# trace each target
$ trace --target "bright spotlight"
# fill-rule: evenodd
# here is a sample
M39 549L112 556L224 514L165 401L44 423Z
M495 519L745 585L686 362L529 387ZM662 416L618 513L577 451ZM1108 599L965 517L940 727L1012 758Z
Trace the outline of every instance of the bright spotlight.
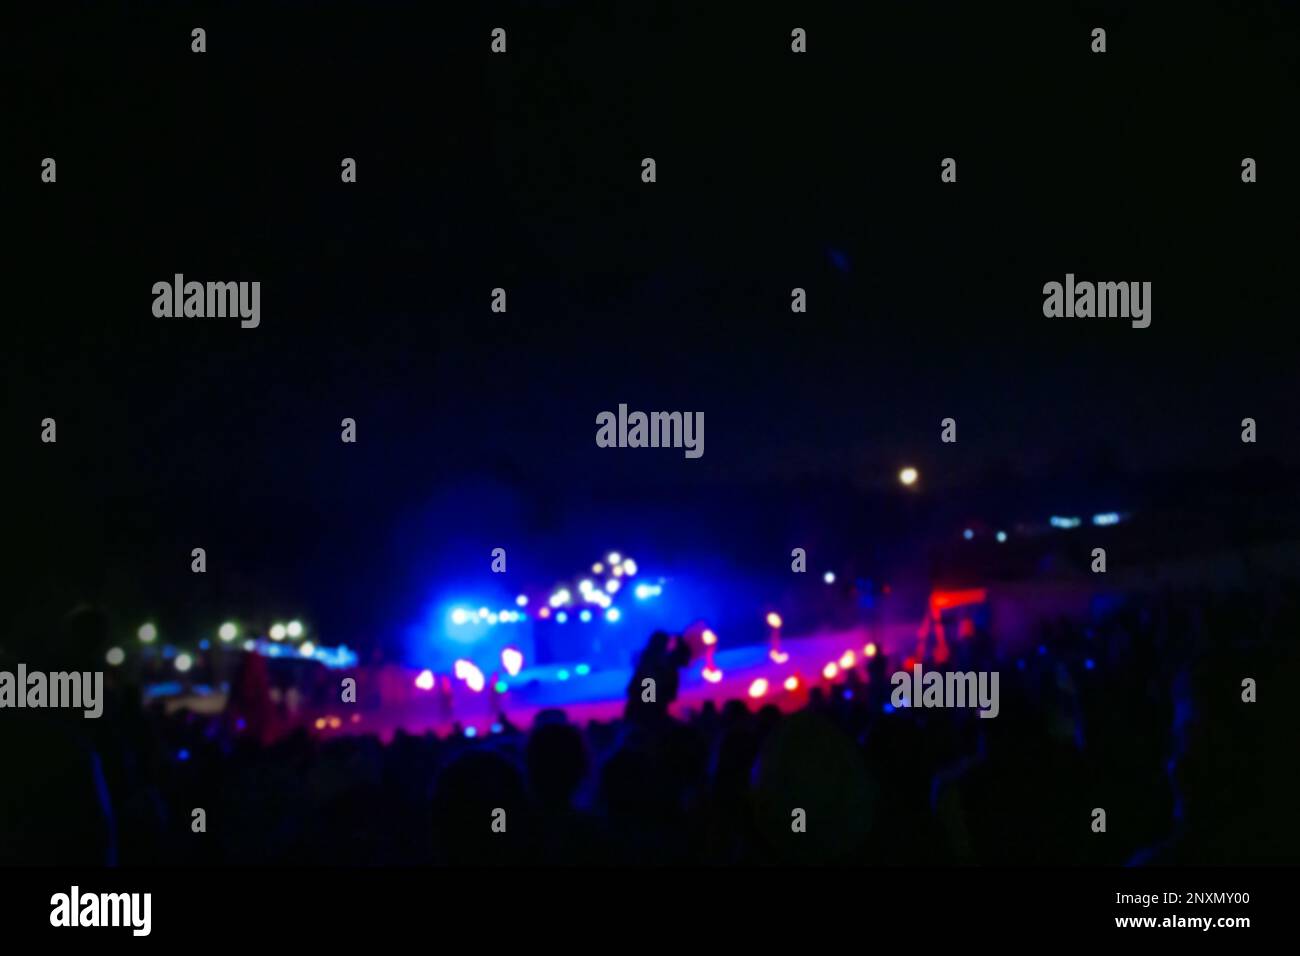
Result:
M611 579L605 582L605 590L611 594L616 593L620 587L620 581L616 579Z
M524 658L522 653L516 648L512 647L508 647L502 650L501 658L502 664L509 676L516 676L520 671L522 667Z
M749 685L748 692L749 697L756 699L764 696L767 692L769 687L768 682L765 678L757 678Z
M615 623L621 618L621 613L618 608L609 608L605 613L606 620L611 623Z
M703 678L707 681L714 684L719 683L722 679L723 675L720 669L713 667L705 667L702 673Z
M177 655L175 662L176 671L183 673L187 672L193 667L193 659L188 653L182 653Z
M608 562L612 567L620 564L622 559L618 552L611 552L607 557Z
M776 629L782 627L783 622L781 616L775 612L769 612L766 616L766 622L769 627Z
M630 557L623 562L623 570L625 575L629 576L633 576L637 573L638 567Z
M898 477L901 483L905 486L913 486L917 481L919 477L919 472L913 467L905 467L900 470Z
M304 657L312 657L316 650L315 646L311 641L307 641L300 645L299 650L300 655Z
M597 574L602 574L604 570L604 566L601 562L597 562L592 565L592 573Z
M662 588L660 585L644 584L637 584L634 590L635 597L639 600L644 600L651 597L657 596L662 593Z
M963 538L968 541L973 539L974 535L973 529L968 528L963 531Z
M526 607L528 603L528 599L526 595L521 594L516 597L515 602L518 607Z
M429 691L433 689L435 684L435 679L431 670L425 669L416 677L415 686L422 691Z
M863 652L865 657L872 658L876 656L878 649L874 642L869 642L864 648Z
M157 628L151 623L146 623L139 628L137 633L140 641L147 644L152 643L157 639Z
M840 667L846 670L854 667L856 663L856 657L853 651L849 650L844 652L839 662Z
M274 641L282 641L286 636L287 631L285 625L281 623L274 623L270 630L269 635Z
M792 692L797 690L799 686L799 679L795 676L792 675L787 677L783 685L786 691Z
M538 613L539 618L545 620L550 618L551 614L551 609L548 607L542 607Z
M579 584L579 589L581 593L585 595L588 592L592 590L594 586L592 581L588 579L583 579Z
M236 625L232 622L225 622L220 627L218 631L219 637L223 642L228 642L232 641L236 638L238 631Z
M463 625L469 620L469 614L464 608L457 608L453 610L451 617L454 625Z
M106 660L109 665L114 666L119 666L125 661L125 653L123 649L119 647L114 647L109 649L106 655Z
M251 640L246 640L243 645L243 650L247 652L251 652L255 651L257 646L255 641Z
M829 662L824 666L822 673L823 677L827 680L833 680L839 675L839 666L834 662Z
M289 637L295 639L302 636L304 629L303 624L298 620L292 620L287 626L286 630Z
M826 585L831 585L835 582L836 578L835 574L831 571L827 571L823 576L823 580Z
M718 639L715 633L710 629L705 629L702 634L702 641L704 645L709 646L716 645Z
M580 620L582 623L586 623L590 622L592 618L591 611L587 609L583 609L579 615Z
M783 664L789 660L789 653L774 648L769 651L769 657L774 663Z
M996 539L998 543L1005 543L1008 537L1006 532L1001 530L996 533Z
M568 616L566 612L562 611L556 614L555 619L558 623L563 624L567 622Z

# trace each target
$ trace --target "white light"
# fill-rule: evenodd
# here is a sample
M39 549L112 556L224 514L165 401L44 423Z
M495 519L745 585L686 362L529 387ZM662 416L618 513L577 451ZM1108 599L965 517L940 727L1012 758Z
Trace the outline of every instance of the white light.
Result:
M279 641L283 640L286 635L286 626L280 623L276 623L271 628L269 634L272 640Z
M189 671L193 665L193 661L190 655L185 653L180 653L175 660L175 667L178 672L184 673Z
M1005 543L1007 539L1007 533L1004 531L998 531L996 534L996 539L998 543Z
M621 618L621 613L618 608L610 608L605 613L606 620L611 623L615 623Z
M605 590L611 594L615 593L619 590L620 582L616 579L610 579L605 584Z
M592 573L597 574L603 573L604 567L601 562L597 562L592 565Z
M611 552L608 556L607 560L610 565L613 566L620 564L622 559L620 555L616 552Z
M623 562L623 567L624 573L628 576L633 576L637 573L638 567L630 557Z
M119 666L125 661L125 653L123 649L119 647L114 647L109 649L106 655L106 660L109 665L114 666Z
M579 584L579 589L581 593L585 595L588 591L592 590L593 586L594 586L592 581L588 579L584 579Z
M143 643L153 643L157 637L157 628L151 623L147 623L138 628L138 638Z
M1052 527L1063 529L1072 529L1080 526L1081 520L1077 517L1069 517L1051 516L1049 522Z
M515 603L519 607L526 607L528 603L528 599L526 595L521 594L516 597Z
M832 571L827 571L823 576L823 580L825 584L830 585L834 583L836 579L835 575Z
M566 589L562 588L551 596L549 603L553 607L557 607L571 602L571 593Z
M303 634L304 628L301 622L297 620L292 620L287 626L287 632L288 636L295 639L299 637Z
M585 623L590 622L591 618L592 618L591 611L584 608L580 613L579 617L581 622Z
M479 618L483 620L487 619L489 615L489 610L485 607L481 607L477 613Z
M256 642L250 639L245 641L243 645L243 649L247 652L252 652L256 650Z
M651 597L658 596L662 591L661 586L648 584L637 584L634 590L634 594L638 600L644 600Z
M469 616L467 611L462 608L457 608L453 610L451 617L454 625L464 625L467 621Z
M568 616L566 612L562 611L556 614L555 619L558 623L563 624L567 622Z
M487 621L489 625L494 625L498 623L498 618L497 614L493 613L489 613L487 617Z
M523 655L518 649L511 647L507 647L502 651L501 658L503 666L508 674L513 677L519 673L523 664Z
M312 657L314 654L316 649L313 643L308 641L299 646L299 653L304 657Z
M899 471L899 480L905 486L911 486L915 484L919 476L918 470L913 467L905 467Z
M1094 526L1108 526L1118 524L1122 518L1118 513L1112 512L1100 513L1093 515L1092 522Z
M224 642L228 642L233 641L236 637L238 632L235 624L231 622L224 622L219 629L219 638Z
M415 681L415 686L419 689L425 691L433 690L434 684L434 676L431 670L425 669L417 677Z

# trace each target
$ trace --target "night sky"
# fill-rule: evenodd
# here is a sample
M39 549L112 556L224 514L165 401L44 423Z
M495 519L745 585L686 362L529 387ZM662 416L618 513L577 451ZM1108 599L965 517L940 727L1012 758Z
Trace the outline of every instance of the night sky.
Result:
M343 619L359 618L421 571L478 559L455 550L525 533L532 544L586 535L583 500L643 521L685 496L725 508L736 487L758 488L778 522L797 525L809 482L883 491L904 462L921 466L929 494L957 493L1001 476L1027 482L1108 469L1126 475L1299 466L1295 343L1297 15L1182 3L1176 16L1107 2L1032 13L911 2L725 15L682 2L641 7L549 2L444 10L442 4L394 4L355 18L306 4L222 5L202 14L60 5L7 31L3 218L8 226L4 420L21 622L27 625L84 598L135 609L157 591L183 606L300 597ZM623 402L633 409L705 412L705 455L596 448L594 416ZM1153 282L1153 323L1143 331L1120 319L1044 319L1041 286L1070 272L1082 279ZM178 272L191 279L262 282L262 326L245 331L236 320L153 318L151 285ZM209 542L210 580L194 583L187 564L195 542ZM508 29L508 55L489 54L491 27ZM958 444L939 444L939 419L958 420ZM1092 27L1108 29L1108 53L1088 52ZM58 159L58 184L39 182L42 157ZM1259 421L1259 445L1239 441L1244 416ZM191 27L208 29L208 53L190 53ZM808 290L809 313L790 314L792 287ZM957 158L959 183L940 183L939 161ZM341 418L358 420L358 444L339 442ZM339 182L342 157L358 159L358 183ZM39 422L57 419L58 445L41 445ZM792 27L808 30L809 53L790 53ZM508 290L508 314L488 310L494 286ZM1258 160L1259 182L1241 183L1242 157ZM657 159L658 183L639 181L644 156Z

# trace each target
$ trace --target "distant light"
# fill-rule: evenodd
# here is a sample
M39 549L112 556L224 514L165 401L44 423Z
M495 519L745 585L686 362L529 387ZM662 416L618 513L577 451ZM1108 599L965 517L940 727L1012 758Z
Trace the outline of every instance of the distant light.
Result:
M624 572L622 565L616 565L611 568L612 575L616 578L623 576Z
M485 620L488 618L490 613L488 608L484 606L479 608L477 614L480 619Z
M205 638L200 641L198 646L200 650L204 650L205 651L209 649L211 645L209 640Z
M558 607L571 601L571 593L566 589L562 588L554 593L549 600L551 607Z
M579 613L579 618L582 623L587 623L591 621L592 617L591 611L588 609L584 609Z
M784 682L784 689L789 692L792 692L797 690L799 686L799 678L791 674Z
M905 467L899 471L899 480L905 486L912 486L917 482L919 475L918 471L913 467Z
M629 576L633 576L638 572L638 567L634 561L630 558L624 560L622 567L625 575Z
M562 624L567 622L568 616L566 612L560 611L556 616L556 621Z
M705 629L701 636L703 644L707 646L711 646L716 644L718 639L715 633L710 629Z
M1046 646L1040 644L1037 648L1037 653L1041 656L1045 656L1047 652Z
M621 564L622 559L619 553L615 552L611 552L607 557L608 562L612 567Z
M776 648L772 648L769 652L769 657L774 663L783 664L789 660L789 656L788 652L782 651Z
M317 730L322 730L326 729L327 723L326 719L322 717L315 719L314 725Z
M887 702L883 704L882 711L887 714L894 713L895 709L891 703Z
M518 607L526 607L528 603L528 599L526 595L520 594L516 597L515 602Z
M538 613L539 618L544 620L550 618L551 614L551 609L548 607L542 607Z
M825 584L830 585L834 583L836 579L834 572L828 570L823 576L823 580Z
M498 722L494 722L490 728L490 732L496 734L501 733L504 728L502 723Z
M457 608L453 610L451 617L454 625L464 625L467 621L469 617L469 613L464 608Z
M783 623L781 616L775 612L769 612L766 616L766 622L770 628L779 629Z
M1092 515L1092 522L1094 526L1105 526L1114 525L1120 523L1121 518L1120 514L1113 512L1101 513Z
M510 676L516 676L523 667L524 657L521 651L514 647L506 647L501 653L501 659L503 667Z
M109 649L106 655L106 660L109 665L114 666L119 666L125 661L125 653L123 649L119 647L114 647Z
M575 666L575 673L579 676L585 676L590 673L591 669L589 664L581 663Z
M503 680L499 679L493 686L494 691L499 694L503 694L507 692L508 688L508 684Z
M1007 532L999 530L996 534L996 539L998 543L1005 543L1007 540Z
M328 717L328 724L331 729L340 729L342 725L341 717L333 716Z
M303 635L304 629L303 624L298 620L292 620L287 626L287 635L292 638L297 638Z
M468 738L475 738L477 735L477 728L473 726L469 726L464 729L464 736Z
M968 541L973 539L974 535L974 530L968 528L963 531L963 535L964 539Z
M313 656L316 650L315 646L312 642L308 641L300 645L299 652L303 657L309 657Z
M238 629L236 625L232 622L225 622L220 627L218 631L219 637L223 642L228 642L232 641L237 637Z
M353 713L350 718L351 723L355 724L361 722L361 715L357 713Z
M476 693L480 692L484 689L485 681L483 674L477 667L471 664L465 676L465 681L470 690Z
M1085 660L1084 665L1086 670L1093 670L1095 667L1095 663L1093 659L1090 658Z
M748 689L748 693L749 697L757 699L762 697L767 693L769 685L766 679L761 677L754 680L750 685Z
M435 685L435 679L431 670L425 668L417 677L415 681L415 686L419 689L425 691L429 691L433 689Z
M157 639L157 628L151 623L146 623L139 628L137 633L140 641L147 644L152 643Z
M287 633L285 625L281 623L274 623L270 630L269 635L274 641L280 641L284 639Z
M1052 527L1063 529L1070 529L1079 527L1081 523L1081 519L1077 517L1071 517L1051 516L1049 522Z
M842 691L842 696L844 699L851 700L853 699L853 692L851 688L847 688Z
M560 669L557 673L558 680L563 681L567 681L570 677L570 672L566 669Z
M177 671L183 673L187 672L193 667L193 659L188 653L180 653L175 659L175 666Z
M864 657L871 658L875 657L878 651L877 645L874 642L870 642L863 648Z
M827 680L833 680L839 675L839 666L834 662L829 662L824 666L822 673L823 677Z
M247 652L251 652L255 651L257 646L255 641L250 639L245 641L243 645L243 649Z
M605 584L605 589L608 593L612 594L617 592L621 586L621 582L615 578L608 580Z
M613 623L617 623L621 617L621 611L617 608L610 608L605 611L605 617L608 622Z
M844 652L839 661L840 667L846 670L854 667L856 663L856 657L853 651L849 650Z
M643 584L636 585L634 592L635 597L639 600L644 600L650 597L657 596L662 593L662 589L660 585Z
M718 683L722 680L723 674L721 670L715 667L704 667L702 674L703 678L707 681L714 684Z
M497 625L498 620L498 615L494 612L490 612L487 616L487 623L491 626Z
M612 605L612 600L609 595L602 591L591 591L590 600L594 603L603 608L608 608Z
M187 762L190 758L191 755L188 749L183 748L178 751L177 756L178 760L182 762Z
M591 569L593 574L602 574L604 570L604 566L601 562L597 562L593 564Z
M588 579L583 579L579 584L579 591L584 595L593 589L594 585L592 581Z

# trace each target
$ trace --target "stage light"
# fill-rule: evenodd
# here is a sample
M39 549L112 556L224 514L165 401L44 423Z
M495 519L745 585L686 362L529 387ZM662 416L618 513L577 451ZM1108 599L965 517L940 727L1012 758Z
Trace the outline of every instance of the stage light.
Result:
M287 626L286 630L288 636L295 639L303 635L304 629L303 624L297 620L292 620Z
M425 691L429 691L433 689L435 682L434 676L431 670L425 669L417 677L415 681L415 686L419 689Z
M157 635L157 628L151 623L146 623L139 628L137 633L139 640L143 643L149 644L155 642Z
M615 578L621 577L624 573L622 565L617 565L619 566L614 566L611 570L611 572Z
M454 625L463 626L467 621L469 616L467 611L462 608L457 608L452 611L451 618Z
M255 641L250 639L245 641L243 645L243 650L247 652L251 652L255 651L257 646Z
M328 717L328 724L331 729L340 729L342 725L341 717L333 716Z
M464 736L471 739L477 737L477 728L473 726L469 726L464 729Z
M610 623L617 623L621 617L621 613L618 608L609 608L605 613L606 620Z
M776 648L774 648L769 651L769 657L774 663L783 664L787 662L789 658L789 654Z
M189 749L181 748L177 754L177 759L182 762L187 762L190 758L191 755Z
M326 719L322 717L315 720L314 725L317 730L324 730L326 727Z
M608 562L611 567L621 564L621 556L616 552L611 552L607 557Z
M715 667L705 667L702 672L703 678L707 681L715 684L721 682L723 674L721 670Z
M489 609L486 607L479 607L477 614L478 618L482 620L486 620L489 616Z
M522 668L524 658L522 653L516 647L508 647L502 650L501 657L502 665L510 676L516 676Z
M591 667L587 664L581 663L575 666L575 673L579 676L585 676L590 673Z
M570 677L570 672L566 669L560 669L557 673L557 679L561 681L567 681Z
M749 697L756 699L764 696L768 690L768 681L764 678L757 678L749 685L748 692Z
M552 607L558 607L571 601L571 594L567 589L561 588L552 595L549 602Z
M833 680L839 675L839 667L834 661L826 664L822 671L823 677L827 680Z
M710 629L705 629L702 634L701 637L703 644L707 646L711 646L716 644L718 639L715 633Z
M528 599L526 595L520 593L515 600L516 605L521 608L526 607L528 603Z
M1091 519L1094 526L1108 526L1118 524L1122 518L1118 513L1112 512L1102 513L1094 514Z
M568 616L566 612L560 611L555 618L558 623L563 624L567 622Z
M503 732L504 726L499 722L494 722L490 728L490 732L495 734Z
M901 483L905 486L909 487L915 485L919 477L917 469L909 466L901 469L898 476Z
M662 592L662 587L658 585L646 584L638 584L634 590L635 597L639 600L644 600L648 598L660 595Z
M621 583L616 579L611 579L605 582L605 590L611 594L617 593Z
M827 571L823 576L823 580L825 584L830 585L834 584L836 578L835 574L831 571Z
M219 637L223 642L228 642L232 641L237 637L238 631L237 626L232 622L225 622L220 627L218 631Z
M630 557L623 562L623 570L625 575L629 576L633 576L637 573L638 567Z
M269 636L276 641L282 641L285 637L287 632L284 624L280 623L274 623L269 632Z
M542 607L538 613L539 618L545 620L550 618L551 614L551 609L548 607Z
M594 586L592 581L588 579L583 579L579 584L579 589L582 594L586 594L593 589Z
M996 539L998 543L1005 543L1008 537L1006 532L999 530L996 534Z
M1082 520L1077 517L1069 517L1051 516L1048 523L1053 527L1063 529L1072 529L1080 526Z
M586 623L590 622L592 618L591 611L587 609L583 609L579 614L579 618L582 623Z
M471 664L471 669L467 671L465 681L470 690L476 693L482 692L485 685L485 680L481 671L476 667Z
M299 652L303 657L312 657L316 650L315 646L312 642L308 641L300 645Z
M503 694L507 692L508 688L508 684L503 680L498 680L493 686L493 690L498 694Z
M797 690L799 686L799 680L796 676L792 675L787 677L783 684L785 691L792 692Z
M839 661L840 667L846 670L853 668L856 663L856 656L850 649L849 651L845 651Z
M864 648L863 652L865 657L872 658L876 656L878 649L874 642L869 642Z
M604 570L604 566L601 562L597 562L592 565L592 573L597 574L602 574Z
M776 629L782 627L783 622L781 616L775 612L769 612L766 616L766 622L769 627Z
M175 660L175 666L177 671L183 673L187 672L193 667L193 659L188 653L180 653Z
M106 660L109 665L114 666L119 666L125 661L125 653L123 649L119 647L114 647L109 649L106 655Z
M498 617L496 613L492 612L487 615L487 622L490 626L495 626L498 622Z
M1084 663L1085 669L1089 670L1093 670L1095 666L1095 662L1091 659L1086 659Z
M974 533L972 529L968 528L963 531L963 535L964 539L968 541L973 539Z
M205 638L200 641L198 646L200 650L209 650L210 646L210 641Z

